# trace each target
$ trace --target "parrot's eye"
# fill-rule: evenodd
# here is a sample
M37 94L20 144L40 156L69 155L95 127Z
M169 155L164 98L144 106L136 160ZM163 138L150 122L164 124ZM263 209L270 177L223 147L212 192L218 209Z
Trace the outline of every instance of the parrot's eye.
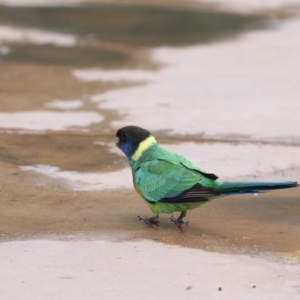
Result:
M121 136L121 138L125 139L129 136L125 133L122 133Z

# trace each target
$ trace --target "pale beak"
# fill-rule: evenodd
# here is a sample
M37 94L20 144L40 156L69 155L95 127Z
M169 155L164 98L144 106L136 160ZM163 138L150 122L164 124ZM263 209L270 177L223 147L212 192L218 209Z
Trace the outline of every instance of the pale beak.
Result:
M115 136L115 140L114 138L115 145L119 148L120 148L119 145L120 140L119 137Z

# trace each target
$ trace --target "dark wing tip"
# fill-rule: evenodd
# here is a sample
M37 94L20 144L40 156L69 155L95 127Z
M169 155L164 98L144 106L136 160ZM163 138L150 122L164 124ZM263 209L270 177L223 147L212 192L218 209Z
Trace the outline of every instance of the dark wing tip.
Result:
M199 183L197 183L192 187L184 191L178 195L173 197L168 197L160 199L159 202L166 203L175 203L173 204L180 203L192 203L203 202L207 202L211 197L220 195L220 193L213 188L204 186Z
M206 173L201 171L201 174L208 178L213 180L217 180L219 177L212 173Z

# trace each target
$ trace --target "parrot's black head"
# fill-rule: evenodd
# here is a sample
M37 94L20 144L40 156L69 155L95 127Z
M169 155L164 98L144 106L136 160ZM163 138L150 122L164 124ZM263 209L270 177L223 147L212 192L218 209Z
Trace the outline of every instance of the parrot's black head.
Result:
M143 151L148 148L151 144L155 143L155 140L151 133L145 129L141 128L137 126L127 126L118 130L116 134L115 141L116 146L120 148L128 158L131 158L135 160L139 158Z

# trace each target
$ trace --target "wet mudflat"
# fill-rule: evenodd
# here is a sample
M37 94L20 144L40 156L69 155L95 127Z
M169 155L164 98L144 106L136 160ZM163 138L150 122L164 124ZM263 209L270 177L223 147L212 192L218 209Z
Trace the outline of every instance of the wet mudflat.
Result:
M299 204L299 188L254 196L248 195L227 197L210 203L205 207L189 212L187 218L191 224L181 233L168 219L170 215L161 215L161 226L157 228L149 228L137 220L137 215L150 216L150 212L143 201L131 187L117 188L123 183L115 182L106 189L95 191L75 190L63 179L21 170L19 166L24 166L40 164L57 166L61 169L82 172L80 177L84 178L86 170L103 172L109 177L111 172L124 168L127 162L124 158L109 151L109 147L98 146L93 143L94 137L58 136L54 137L41 135L21 135L15 140L15 135L2 135L1 150L1 218L0 222L1 234L1 241L61 237L71 235L95 239L102 238L119 241L139 238L152 240L170 244L216 251L235 253L251 253L260 251L295 252L299 247L299 237L300 233L299 220L300 209ZM284 179L293 177L300 171L285 170ZM32 144L37 145L32 152Z

